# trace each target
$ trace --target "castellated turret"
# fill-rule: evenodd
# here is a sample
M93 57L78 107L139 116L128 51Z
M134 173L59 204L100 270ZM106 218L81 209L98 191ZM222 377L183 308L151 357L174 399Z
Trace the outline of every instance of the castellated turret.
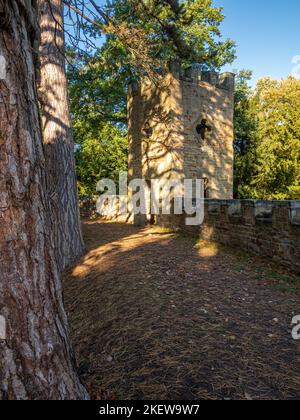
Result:
M150 80L146 80L139 84L131 84L129 88L128 106L129 122L129 178L142 178L149 182L152 178L185 179L203 179L205 183L205 198L224 199L231 199L233 195L233 122L234 100L234 74L230 73L219 74L214 72L207 72L193 66L184 70L179 63L173 62L162 86L158 86Z

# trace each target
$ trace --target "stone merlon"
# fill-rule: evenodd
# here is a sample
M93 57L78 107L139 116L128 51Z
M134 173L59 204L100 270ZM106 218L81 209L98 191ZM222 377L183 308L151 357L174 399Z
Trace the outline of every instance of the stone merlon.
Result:
M226 90L234 93L235 81L235 74L230 72L221 73L221 74L214 71L204 71L199 68L199 66L193 65L187 68L183 68L179 62L174 60L169 64L170 70L174 77L182 81L185 81L197 84L202 81L202 82L206 82L218 88Z

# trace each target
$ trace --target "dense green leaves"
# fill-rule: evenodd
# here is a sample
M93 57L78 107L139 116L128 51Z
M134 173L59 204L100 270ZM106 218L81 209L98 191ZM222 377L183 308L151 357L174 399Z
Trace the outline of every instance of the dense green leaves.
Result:
M212 0L187 0L183 1L169 0L115 0L107 4L114 23L121 30L113 36L118 38L124 49L124 57L138 70L136 63L140 62L141 56L146 62L150 56L156 64L163 65L171 58L180 58L187 64L196 62L215 69L225 64L233 61L235 55L234 44L231 40L222 41L219 27L224 18L222 8L212 7ZM134 51L139 51L138 45L142 46L143 50L138 58ZM131 35L129 40L122 34L122 29Z
M245 197L249 196L249 185L252 180L254 170L254 166L256 158L256 148L255 144L256 134L256 116L255 111L252 105L252 97L253 93L249 83L252 77L252 71L243 70L238 73L236 78L234 119L235 135L234 148L235 154L234 167L235 171L234 176L234 193L235 197Z
M300 81L291 77L286 80L278 81L267 79L261 80L258 84L253 100L257 108L258 127L257 136L257 152L256 173L253 180L253 184L255 187L255 193L269 199L300 199Z
M254 92L247 92L241 95L241 87L238 83L236 97L236 164L235 168L236 188L236 193L243 198L276 199L282 200L287 199L300 199L300 81L290 76L288 79L279 81L268 78L259 81ZM242 149L239 144L243 144Z
M127 147L127 137L126 130L120 129L108 123L103 126L99 126L98 130L94 129L86 129L86 127L76 127L75 130L78 134L82 132L82 141L77 145L76 156L76 160L79 194L96 195L96 185L99 180L103 178L108 178L118 182L119 170L127 171L127 158L128 152Z

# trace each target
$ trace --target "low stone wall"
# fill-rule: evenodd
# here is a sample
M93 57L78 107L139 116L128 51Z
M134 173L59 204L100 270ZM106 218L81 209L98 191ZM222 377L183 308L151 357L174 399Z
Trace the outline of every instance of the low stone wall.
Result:
M86 196L88 195L82 196L83 195L79 196L79 203L80 215L82 219L88 219L97 218L96 207L97 196Z
M184 222L186 216L163 216L157 219L160 225L177 228L185 232L208 240L212 240L222 244L237 247L246 251L257 254L263 257L267 257L295 272L300 273L300 201L267 201L245 200L206 200L205 207L205 217L203 225L199 226L186 226Z
M300 201L268 201L246 200L205 200L205 214L204 223L200 226L185 226L186 215L176 216L156 216L156 223L161 226L179 230L203 239L211 240L268 258L282 265L295 272L300 273ZM80 196L80 209L82 218L94 218L98 217L96 210L97 197ZM101 217L105 220L132 223L134 218L129 215L112 215L108 212L107 216Z
M80 196L79 201L80 215L82 219L95 219L101 217L104 221L108 221L120 223L133 223L133 217L129 213L125 214L121 214L119 207L119 201L118 196L114 197L116 208L113 212L108 206L106 213L101 216L97 213L96 207L99 196Z

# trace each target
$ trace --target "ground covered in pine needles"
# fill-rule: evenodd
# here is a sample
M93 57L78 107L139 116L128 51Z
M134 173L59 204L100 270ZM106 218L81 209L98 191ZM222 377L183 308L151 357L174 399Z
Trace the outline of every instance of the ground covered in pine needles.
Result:
M80 262L64 275L64 295L69 318L72 339L82 379L95 398L140 399L300 399L300 341L293 340L291 334L291 319L300 313L300 278L286 273L262 260L205 242L197 242L192 238L182 237L157 228L140 229L132 226L89 221L84 223L84 229L87 252Z

